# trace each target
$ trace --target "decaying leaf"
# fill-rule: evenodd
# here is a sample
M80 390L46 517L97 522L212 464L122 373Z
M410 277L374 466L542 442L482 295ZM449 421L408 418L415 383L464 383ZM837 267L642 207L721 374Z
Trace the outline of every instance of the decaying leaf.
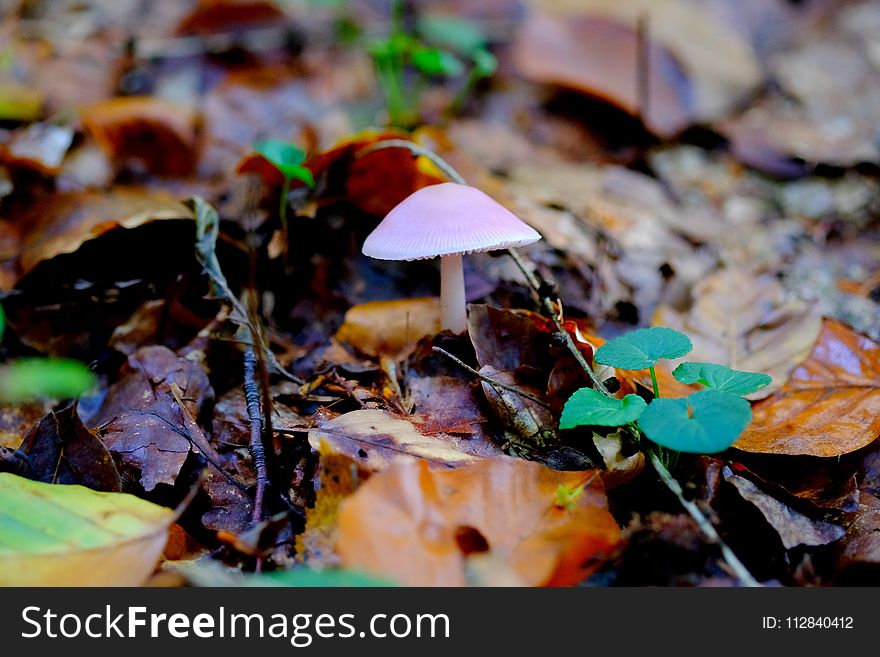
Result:
M35 482L7 473L0 473L0 586L137 586L143 584L157 563L167 539L168 528L178 515L172 510L122 493L101 493L76 485L54 485Z
M121 480L112 456L95 431L88 429L82 422L77 411L77 404L73 403L57 411L51 411L34 426L24 439L20 448L28 457L29 477L35 480L55 484L80 484L97 491L121 492Z
M880 345L837 321L825 319L818 341L808 359L793 371L787 383L773 396L754 406L752 423L735 445L736 449L762 453L834 457L854 451L871 443L880 435Z
M451 471L431 471L426 463L400 463L372 477L341 507L337 548L344 565L415 586L461 586L467 584L466 569L469 554L492 554L508 563L526 585L571 585L583 580L620 541L620 530L606 507L606 498L597 477L592 479L571 509L559 508L554 502L557 489L562 485L572 488L583 485L590 472L558 472L536 463L499 456Z
M407 357L422 337L436 335L440 330L440 312L439 299L435 297L371 302L352 307L346 313L344 322L335 335L336 339L355 348L359 352L367 356L376 357L385 354L397 360Z
M90 419L90 424L98 429L104 441L124 471L132 472L146 491L151 491L159 484L173 484L194 444L197 440L190 430L175 397L176 387L190 417L198 417L206 402L213 397L213 391L202 367L177 355L165 347L153 346L139 350L129 358L122 371L120 380L110 388L99 411Z
M755 483L743 476L733 473L729 467L725 466L722 471L725 480L734 486L742 498L754 505L778 534L785 549L791 549L800 545L815 546L829 544L841 538L846 531L843 527L827 522L810 518L761 490Z
M493 366L485 365L479 371L486 379L481 380L481 386L490 406L510 437L510 441L521 445L540 448L552 442L555 436L554 425L554 415L547 406L538 403L534 388L528 389L517 382L511 373L498 371ZM495 386L488 380L499 382L509 387ZM519 389L529 398L514 391Z
M653 320L653 325L671 327L687 333L695 347L686 359L722 364L734 369L768 374L774 379L772 384L747 398L758 399L768 396L785 382L790 371L809 354L821 330L821 316L808 304L787 298L782 285L770 275L753 275L741 269L725 269L711 275L693 288L694 306L685 314L665 306L658 309Z
M397 416L389 412L376 409L363 409L344 414L325 422L309 433L309 443L318 450L323 442L334 451L346 455L365 470L373 472L381 470L398 461L424 460L434 466L449 467L461 465L476 460L485 454L486 446L480 441L471 441L466 438L450 434L426 435L420 432L415 417Z
M848 529L839 546L837 558L837 566L840 571L856 570L860 567L868 566L876 569L880 564L880 500L871 495L863 493L855 519ZM862 583L865 579L857 578L852 583Z

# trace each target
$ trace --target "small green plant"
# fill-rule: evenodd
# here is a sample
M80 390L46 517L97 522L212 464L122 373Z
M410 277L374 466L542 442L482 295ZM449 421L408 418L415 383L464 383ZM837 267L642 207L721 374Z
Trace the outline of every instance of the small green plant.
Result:
M660 359L680 358L692 350L692 344L686 334L667 328L648 328L637 330L610 341L595 351L594 360L601 364L624 370L650 370L654 397L648 404L638 395L630 394L621 399L611 397L591 388L582 388L576 391L566 403L560 421L560 429L568 429L583 426L631 426L658 446L675 452L712 453L722 451L733 444L751 421L750 403L742 397L761 389L772 381L767 374L738 371L719 364L696 362L684 362L673 371L674 378L685 384L699 383L706 388L685 398L661 399L655 368Z
M312 172L303 165L306 155L305 151L287 142L279 140L264 140L254 144L253 149L275 168L284 177L279 202L279 215L285 237L287 233L287 204L291 183L295 180L301 181L310 187L314 187L315 183Z
M458 93L448 109L453 112L458 110L480 80L493 74L498 66L495 58L486 46L486 38L474 24L458 18L434 16L421 17L413 32L408 31L403 17L403 2L399 0L393 3L392 29L389 37L373 40L369 46L380 84L387 102L389 123L394 127L410 128L418 121L418 110L421 93L428 82L434 77L464 78Z

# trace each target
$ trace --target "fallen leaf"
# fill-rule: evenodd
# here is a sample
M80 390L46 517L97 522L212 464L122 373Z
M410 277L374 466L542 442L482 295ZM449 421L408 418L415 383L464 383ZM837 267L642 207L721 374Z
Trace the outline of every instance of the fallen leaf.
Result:
M175 105L154 97L118 97L96 103L83 109L81 119L86 130L115 162L124 163L130 160L140 160L152 174L166 176L183 176L193 173L198 159L198 147L197 128L200 120L198 114L187 107Z
M487 378L481 380L482 389L490 406L502 424L511 441L523 446L541 448L554 442L556 417L549 407L537 402L539 391L520 384L511 373L500 371L489 365L480 368L480 374ZM498 382L508 387L502 387L492 384L489 380Z
M344 322L335 335L336 340L355 348L360 354L375 357L385 354L397 360L405 358L412 352L416 344L422 337L435 335L440 332L440 310L439 299L435 297L370 302L352 307L346 312Z
M138 586L143 584L158 562L167 539L169 527L177 515L173 510L121 493L99 493L78 485L54 485L35 482L7 473L0 474L0 586Z
M753 421L734 446L742 451L776 454L836 457L859 449L873 442L880 433L880 344L854 332L844 324L835 320L826 319L815 347L807 359L793 371L788 381L776 394L753 407Z
M753 400L766 397L783 385L792 369L806 358L815 343L821 329L821 316L808 304L788 298L782 285L771 275L753 275L741 269L725 269L711 275L695 286L692 292L694 303L688 312L680 313L667 306L658 307L652 322L656 326L672 327L690 336L694 347L687 357L688 361L700 361L722 364L734 369L769 374L774 383L746 397Z
M851 576L853 584L865 582L865 573L859 571L860 568L871 567L875 569L880 563L880 499L868 494L863 493L861 501L855 518L840 543L837 556L837 570ZM860 577L845 572L851 569L862 576Z
M199 0L197 5L179 24L176 31L182 35L201 35L226 32L275 24L285 19L285 15L274 3L263 0Z
M57 175L66 154L74 139L74 132L72 128L48 123L34 123L26 127L14 131L7 142L0 146L0 162L11 168L22 167L34 170L47 175Z
M646 115L640 117L639 78L639 36L635 27L596 16L554 17L534 14L525 20L515 42L514 57L520 72L529 79L565 87L600 98L645 121L646 127L656 134L665 137L672 137L694 121L693 92L686 74L671 52L649 40L647 60L650 66L647 85L651 93Z
M192 219L192 212L172 195L159 191L151 191L134 187L119 187L101 192L85 191L54 194L46 201L34 207L31 213L21 219L28 227L20 252L19 261L22 272L27 274L38 264L62 254L72 253L78 250L84 243L118 227L129 229L157 220Z
M733 473L729 467L725 466L722 471L725 480L734 486L742 498L755 506L778 534L785 549L789 550L801 545L812 546L825 545L839 540L847 531L841 526L808 517L761 490L757 485L747 478Z
M130 356L122 370L119 381L110 387L99 410L89 421L98 430L123 471L141 484L145 491L151 491L159 484L174 484L196 438L186 427L186 422L174 396L173 385L178 387L191 417L199 417L204 406L214 395L205 372L200 365L179 357L166 347L154 346L141 349Z
M381 149L358 156L363 150L380 141L394 139L412 140L407 133L392 131L367 131L345 140L333 148L308 160L306 164L313 173L316 180L324 178L326 184L318 199L325 203L344 201L376 216L383 216L419 188L446 181L424 157L414 157L409 150L402 148Z
M683 97L672 103L663 96L670 79L652 71L650 91L650 100L656 94L661 98L655 103L664 108L666 112L654 114L649 108L650 126L666 137L687 125L687 120L704 121L722 117L739 103L745 95L761 83L762 71L750 40L730 27L725 16L716 15L711 5L679 0L533 0L529 3L536 14L550 17L566 27L591 19L619 25L621 31L634 32L641 16L646 21L649 39L655 44L652 60L666 63L677 62L685 80L676 80L679 86L686 84L686 91L676 90ZM605 49L592 51L580 41L590 39L580 30L572 30L577 48L567 54L579 67L578 78L583 79L587 70L593 70L605 84L618 84L606 77L600 67L591 64L589 54L605 67L618 66L618 78L632 81L631 86L619 85L623 99L632 99L634 93L637 65L630 49L621 47L620 36ZM660 47L669 52L664 58L656 56ZM720 59L712 54L721 51L726 56ZM630 34L622 43L630 43L634 37ZM609 62L607 58L610 51L617 56ZM535 16L526 18L526 29ZM533 58L540 58L541 51L533 52ZM559 43L565 43L564 38L558 38Z
M491 554L506 561L526 585L572 585L584 580L621 540L619 528L607 509L607 504L601 484L587 472L559 472L533 462L505 457L498 457L450 471L431 471L426 463L400 463L372 477L343 505L339 515L339 538L336 546L344 566L393 579L410 586L465 586L468 553ZM560 485L574 488L590 481L571 509L558 508L553 501Z
M0 404L0 447L17 449L21 443L24 435L51 410L52 403L47 400L21 404L12 404L6 403Z
M483 454L473 453L481 450L482 444L473 445L468 439L449 434L435 435L426 435L420 432L415 422L418 418L398 416L386 411L375 409L366 409L349 412L320 424L319 428L309 431L309 443L318 450L323 442L335 452L344 454L361 467L370 472L379 471L398 461L424 460L435 466L453 467L477 460Z
M480 394L477 387L469 380L448 375L428 376L408 374L406 380L407 396L415 414L413 418L422 432L430 435L445 434L453 434L467 438L475 445L480 444L488 448L478 450L482 453L495 451L489 447L493 444L485 426L488 420L481 407Z
M60 410L50 412L35 425L23 440L20 449L28 456L29 478L51 484L80 484L97 491L118 492L122 490L120 477L112 456L95 431L88 429L81 420L77 411L77 405L73 403Z

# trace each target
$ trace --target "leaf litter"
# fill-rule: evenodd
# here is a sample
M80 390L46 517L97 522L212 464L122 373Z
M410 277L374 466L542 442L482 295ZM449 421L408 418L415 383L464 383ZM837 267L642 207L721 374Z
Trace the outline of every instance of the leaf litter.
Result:
M744 584L694 513L703 514L759 581L793 586L880 582L877 541L880 294L878 231L876 6L868 1L812 8L771 0L750 2L734 13L722 3L531 0L522 12L509 3L457 8L485 37L500 66L459 102L456 80L435 74L423 87L415 125L389 126L376 72L362 40L338 41L332 6L302 12L268 1L249 14L230 2L190 9L163 1L149 17L104 3L73 16L65 5L35 4L6 44L12 66L0 68L0 282L7 325L1 357L12 362L47 354L89 362L99 386L79 400L0 401L0 470L42 482L63 501L69 486L133 495L165 508L144 530L150 549L137 556L111 544L102 582L140 584L153 571L171 522L168 572L197 584L222 576L203 564L223 561L237 572L260 570L283 578L304 568L353 569L397 583L443 585L729 585ZM465 256L468 334L440 333L435 262L377 263L361 254L362 242L388 211L418 188L446 181L442 166L407 149L376 148L390 138L432 150L542 234L544 240L521 250L525 271L503 253ZM706 423L703 402L733 393L737 422L751 421L732 448L710 457L686 452L666 463L686 493L677 500L649 468L665 422L684 424L707 445L743 427ZM636 339L648 326L678 329L694 344L687 364ZM603 345L623 334L648 358L627 371L605 363ZM299 177L287 186L258 144L289 145ZM45 570L46 583L76 582L78 544L72 539L58 568ZM346 19L389 30L388 18L369 3L352 3ZM73 19L82 38L72 39L57 27ZM654 367L662 399L655 401L649 367ZM576 400L578 422L562 411ZM0 582L11 572L0 554ZM216 36L236 35L231 49Z

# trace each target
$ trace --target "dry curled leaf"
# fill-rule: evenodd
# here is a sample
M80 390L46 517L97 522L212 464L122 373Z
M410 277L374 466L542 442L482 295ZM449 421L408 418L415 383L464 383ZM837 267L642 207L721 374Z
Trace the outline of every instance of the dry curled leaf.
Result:
M695 346L685 359L689 361L719 363L739 370L765 373L773 377L773 383L747 398L756 399L766 397L785 383L790 371L808 356L821 330L821 316L807 303L788 299L782 285L771 275L754 275L739 269L725 269L709 276L693 289L694 304L687 313L680 313L667 306L659 307L652 322L655 326L671 327L686 333Z
M776 394L753 406L753 421L734 446L744 451L777 454L835 457L857 450L873 442L880 434L880 345L866 337L854 332L846 325L835 320L825 319L819 338L809 358L793 371L787 383Z
M171 219L186 219L192 217L192 212L178 200L168 193L133 187L119 187L102 192L84 191L55 194L45 201L33 207L32 211L22 221L28 227L19 256L19 265L24 274L40 263L62 254L73 253L86 242L116 228L131 229L153 221Z
M754 482L747 478L733 473L729 467L725 466L722 471L725 480L732 484L742 498L755 506L778 535L785 549L791 549L801 545L816 546L829 544L841 538L845 532L844 528L838 525L810 518L761 490Z
M339 517L339 538L336 546L344 565L415 586L462 586L468 583L466 575L468 556L489 554L506 562L523 583L530 585L572 585L587 577L621 540L619 528L607 508L607 500L598 479L586 472L559 472L536 463L507 457L497 457L451 471L431 471L425 463L400 463L372 477L343 505ZM571 508L561 508L554 502L560 485L572 489L590 481Z

